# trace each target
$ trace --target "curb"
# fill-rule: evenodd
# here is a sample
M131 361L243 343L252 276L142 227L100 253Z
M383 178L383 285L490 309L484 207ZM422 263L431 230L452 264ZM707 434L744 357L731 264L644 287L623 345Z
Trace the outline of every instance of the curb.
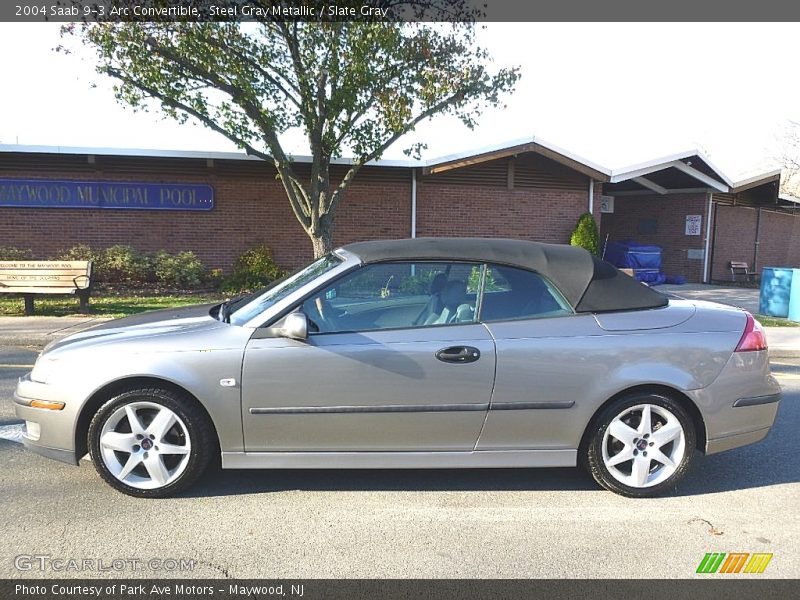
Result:
M770 349L769 354L770 359L785 358L800 358L800 349L776 349L774 350Z
M93 326L108 321L108 317L99 316L75 321L59 322L51 318L48 323L25 322L16 329L4 322L4 326L0 329L0 346L35 347L41 348L51 342L65 337L71 334L80 332Z

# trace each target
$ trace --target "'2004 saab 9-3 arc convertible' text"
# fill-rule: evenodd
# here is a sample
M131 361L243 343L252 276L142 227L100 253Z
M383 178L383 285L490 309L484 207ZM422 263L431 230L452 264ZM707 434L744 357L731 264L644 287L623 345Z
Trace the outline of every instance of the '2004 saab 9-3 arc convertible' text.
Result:
M580 248L504 239L422 238L356 243L338 249L264 290L221 304L152 312L108 322L48 345L14 393L16 414L26 422L24 443L35 452L73 464L88 452L101 477L118 490L137 497L163 497L187 488L220 453L223 468L409 468L562 467L583 464L602 487L627 496L652 496L674 488L690 466L695 449L710 454L757 442L766 436L776 417L781 391L769 368L766 339L759 323L747 312L732 307L667 297Z

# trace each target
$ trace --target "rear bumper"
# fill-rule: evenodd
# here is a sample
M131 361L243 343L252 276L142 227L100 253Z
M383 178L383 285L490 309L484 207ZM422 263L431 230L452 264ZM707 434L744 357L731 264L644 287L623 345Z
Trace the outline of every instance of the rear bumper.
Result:
M701 411L706 427L706 437L705 454L712 454L758 442L766 437L775 420L782 395L780 386L775 378L770 374L767 351L734 353L714 382L705 388L690 392Z
M771 427L765 427L750 432L740 433L725 437L707 441L705 452L706 455L722 452L761 441L766 437L771 429Z

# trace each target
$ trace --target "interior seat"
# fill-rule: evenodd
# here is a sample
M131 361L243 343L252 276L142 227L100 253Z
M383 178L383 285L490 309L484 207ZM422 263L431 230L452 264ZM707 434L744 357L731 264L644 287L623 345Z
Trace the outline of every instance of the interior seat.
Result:
M414 325L427 324L432 317L436 317L441 314L443 307L441 298L441 294L447 282L447 276L443 273L437 273L432 280L429 289L430 298L420 314L414 321Z
M441 294L441 299L443 306L440 314L430 316L426 323L435 325L462 322L472 322L474 314L474 308L467 301L466 280L452 280L447 282Z

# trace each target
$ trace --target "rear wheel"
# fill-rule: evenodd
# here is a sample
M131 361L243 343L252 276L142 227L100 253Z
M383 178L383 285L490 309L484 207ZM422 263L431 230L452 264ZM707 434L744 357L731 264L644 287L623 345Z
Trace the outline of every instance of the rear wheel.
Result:
M158 388L143 388L126 391L116 396L103 405L93 418L88 431L90 452L96 469L104 480L119 491L135 497L163 497L175 494L189 486L206 470L216 447L212 429L207 419L191 402L175 392Z
M622 398L612 403L603 410L593 424L590 433L585 459L588 469L596 481L605 488L625 496L636 497L656 496L674 487L687 471L691 463L695 446L696 433L691 418L680 404L668 396L655 394L634 394Z

